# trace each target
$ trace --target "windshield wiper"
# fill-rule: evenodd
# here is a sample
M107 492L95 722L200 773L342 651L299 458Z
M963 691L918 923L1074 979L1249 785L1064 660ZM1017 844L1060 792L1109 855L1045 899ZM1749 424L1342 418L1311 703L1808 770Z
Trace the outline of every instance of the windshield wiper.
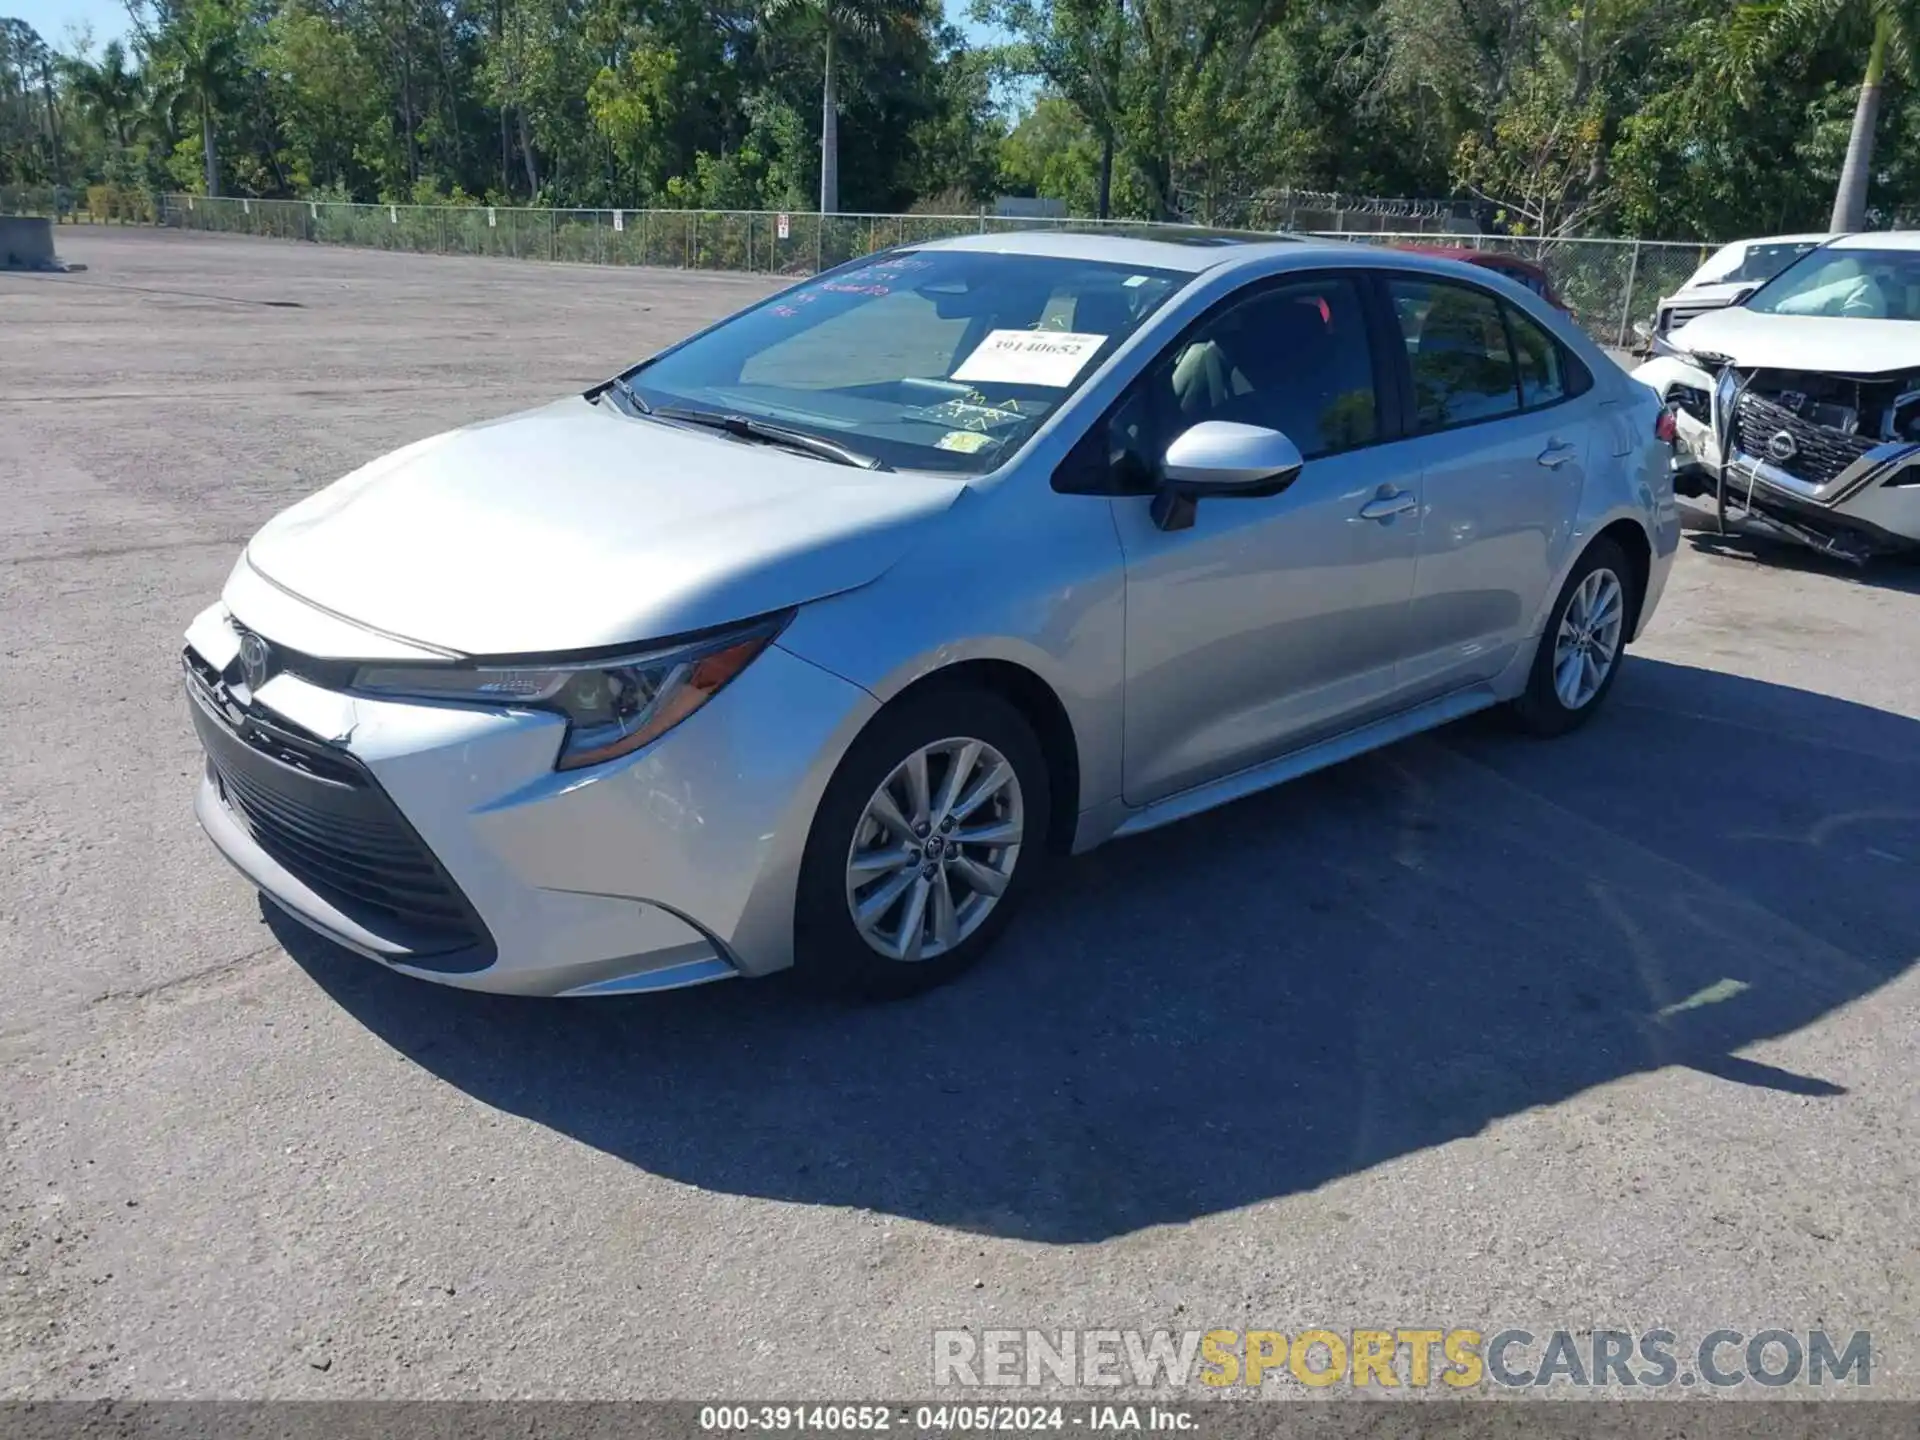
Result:
M637 392L631 384L624 376L615 376L607 382L600 393L604 394L608 390L618 393L634 413L645 415L652 413L652 408Z
M822 437L739 414L675 407L660 407L646 412L656 418L711 428L736 437L784 447L837 463L875 471L889 471L893 468L879 459Z

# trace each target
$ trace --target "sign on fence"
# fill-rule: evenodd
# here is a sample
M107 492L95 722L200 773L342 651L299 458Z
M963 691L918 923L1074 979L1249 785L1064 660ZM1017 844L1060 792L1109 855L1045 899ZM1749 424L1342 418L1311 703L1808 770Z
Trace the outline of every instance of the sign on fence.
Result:
M317 220L318 216L318 209L317 202L309 202L310 214L311 219Z
M389 209L390 223L397 225L398 221L397 210L397 206L390 205Z
M242 198L242 206L243 214L250 214L250 199Z
M789 214L784 212L777 215L777 238L784 241L789 239L791 226Z
M623 211L616 209L612 212L613 218L613 229L617 232L622 232L624 229Z
M497 219L495 207L489 206L487 210L487 220L490 228L497 228Z

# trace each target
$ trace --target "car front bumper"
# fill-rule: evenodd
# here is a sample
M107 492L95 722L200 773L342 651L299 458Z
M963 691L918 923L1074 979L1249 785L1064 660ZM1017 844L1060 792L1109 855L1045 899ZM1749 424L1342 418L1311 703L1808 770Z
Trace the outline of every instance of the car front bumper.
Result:
M1676 405L1676 474L1694 474L1699 486L1711 494L1725 475L1729 498L1798 523L1857 534L1877 550L1904 550L1920 543L1920 449L1893 444L1828 483L1816 484L1791 473L1766 458L1734 450L1725 454L1710 422ZM1688 358L1658 357L1635 370L1634 375L1670 400L1683 391L1710 395L1717 379Z
M412 976L470 989L533 995L601 995L653 990L778 969L792 962L793 893L810 819L841 752L876 707L869 694L774 645L695 715L635 754L588 770L554 771L565 722L551 713L384 700L328 688L292 672L276 673L254 692L234 688L239 637L226 604L205 611L188 631L188 701L209 762L194 807L213 844L284 913L348 948ZM302 640L323 636L344 657L356 641L307 616ZM273 643L267 616L242 622Z

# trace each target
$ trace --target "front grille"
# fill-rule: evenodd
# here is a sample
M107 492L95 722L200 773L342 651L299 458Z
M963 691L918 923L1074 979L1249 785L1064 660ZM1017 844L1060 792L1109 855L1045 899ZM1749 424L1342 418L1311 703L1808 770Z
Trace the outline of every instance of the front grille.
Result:
M430 954L492 945L485 928L465 898L368 771L342 751L297 728L238 704L224 680L189 648L185 661L194 722L222 801L265 853L359 924L415 953Z
M1662 309L1663 334L1681 329L1692 320L1722 307L1718 305L1709 303L1698 305L1676 304Z
M1750 392L1741 396L1735 411L1732 440L1735 448L1750 459L1764 461L1809 484L1825 485L1880 442L1851 435L1808 421L1789 410ZM1783 431L1792 437L1797 450L1793 457L1784 461L1774 458L1767 447L1771 438Z

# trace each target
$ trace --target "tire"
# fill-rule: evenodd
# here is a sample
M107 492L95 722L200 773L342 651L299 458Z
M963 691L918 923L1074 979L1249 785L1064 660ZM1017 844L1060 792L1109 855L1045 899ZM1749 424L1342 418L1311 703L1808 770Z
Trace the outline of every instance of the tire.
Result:
M1619 672L1640 601L1635 572L1621 546L1605 537L1596 540L1577 561L1554 605L1541 636L1525 690L1511 705L1511 714L1522 730L1545 738L1566 734L1586 723L1605 701ZM1569 628L1572 640L1586 627L1591 635L1586 653L1598 664L1606 648L1608 609L1602 600L1598 622L1583 627L1582 619L1597 595L1612 594L1617 614L1612 616L1610 654L1604 654L1604 672L1593 687L1590 673L1580 676L1578 684L1568 685L1572 673L1562 669L1568 654L1560 649L1563 627ZM1568 627L1569 611L1575 611L1573 625Z
M796 964L800 980L818 992L865 998L900 998L934 988L966 970L991 948L1039 876L1046 859L1051 799L1049 771L1033 729L1014 705L988 690L953 688L921 692L881 712L855 742L826 790L810 831L800 871L795 916ZM926 805L918 818L912 812L916 755L925 761ZM942 803L949 800L978 806L942 829ZM883 786L893 804L890 830L875 814ZM897 826L919 818L929 833L909 841ZM950 793L952 770L968 766L957 796ZM867 930L855 921L854 904L869 907ZM979 798L1000 772L1003 761L1011 777ZM995 839L974 843L956 839L969 832ZM912 926L914 905L920 905L918 928ZM887 863L917 853L913 863Z

